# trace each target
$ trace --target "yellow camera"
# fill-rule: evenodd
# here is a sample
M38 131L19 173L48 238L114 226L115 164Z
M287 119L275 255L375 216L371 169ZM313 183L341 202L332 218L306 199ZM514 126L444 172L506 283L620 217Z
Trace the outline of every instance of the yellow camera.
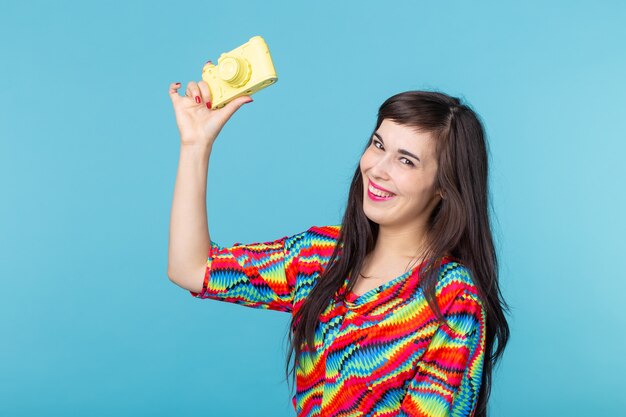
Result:
M254 36L246 43L226 53L221 53L216 66L209 62L203 67L202 78L208 85L211 93L212 109L221 108L234 99L241 96L250 95L276 82L277 76L267 44L261 36Z

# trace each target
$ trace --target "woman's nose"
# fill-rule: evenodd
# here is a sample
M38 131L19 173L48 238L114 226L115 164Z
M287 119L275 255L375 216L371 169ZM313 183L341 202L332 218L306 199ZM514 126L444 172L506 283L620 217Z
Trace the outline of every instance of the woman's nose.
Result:
M389 178L388 169L389 158L383 157L379 159L378 159L374 165L372 167L370 171L371 171L372 175L373 175L378 178L382 178L386 179Z

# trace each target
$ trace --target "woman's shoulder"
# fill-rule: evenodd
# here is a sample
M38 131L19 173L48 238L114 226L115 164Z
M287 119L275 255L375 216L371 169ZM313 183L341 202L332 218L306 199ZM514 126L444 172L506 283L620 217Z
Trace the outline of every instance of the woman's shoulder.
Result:
M312 235L317 235L323 238L337 239L341 230L341 224L337 225L314 225L309 228L307 232Z
M340 235L341 225L313 225L301 234L305 236L309 246L313 246L320 245L325 246L329 244L335 244L338 240Z
M324 268L329 262L336 247L339 235L340 225L313 225L307 229L296 234L289 236L285 242L285 252L290 254L298 259L299 270L307 275Z
M316 258L326 258L330 257L338 241L340 233L341 225L313 225L306 230L292 237L292 240L296 240L300 242L300 252L303 257L307 257L312 256Z
M468 266L460 260L456 258L448 258L446 262L440 267L439 276L437 281L436 292L439 295L458 293L462 291L476 293L477 289L472 272Z

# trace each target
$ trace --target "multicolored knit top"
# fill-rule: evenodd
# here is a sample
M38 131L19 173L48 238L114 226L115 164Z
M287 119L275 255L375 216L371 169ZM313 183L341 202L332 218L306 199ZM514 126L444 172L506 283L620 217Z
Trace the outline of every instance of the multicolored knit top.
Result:
M359 296L351 292L345 293L348 277L337 294L346 294L345 303L336 295L320 318L315 335L315 351L311 354L305 346L301 361L302 369L296 366L296 392L292 401L298 416L346 417L351 416L473 416L481 383L486 335L486 314L468 269L451 258L444 258L436 288L437 302L449 325L440 325L418 285L418 266L382 285ZM222 247L212 240L203 287L200 293L190 292L193 297L223 301L260 309L270 309L295 314L328 264L339 235L341 225L328 226L314 226L303 232L268 242L247 244L236 243L231 247Z

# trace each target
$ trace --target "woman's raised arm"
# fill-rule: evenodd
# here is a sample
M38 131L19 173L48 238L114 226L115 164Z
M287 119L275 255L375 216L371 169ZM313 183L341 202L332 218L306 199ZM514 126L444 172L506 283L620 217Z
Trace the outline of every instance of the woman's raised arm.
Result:
M171 215L168 251L168 277L176 284L191 291L202 289L206 262L210 246L206 202L207 177L209 161L213 144L222 128L236 110L245 103L253 100L248 96L238 97L219 110L211 110L211 95L207 84L203 81L188 83L185 96L180 96L178 90L180 83L170 84L169 94L173 104L181 140L180 157L174 192Z

